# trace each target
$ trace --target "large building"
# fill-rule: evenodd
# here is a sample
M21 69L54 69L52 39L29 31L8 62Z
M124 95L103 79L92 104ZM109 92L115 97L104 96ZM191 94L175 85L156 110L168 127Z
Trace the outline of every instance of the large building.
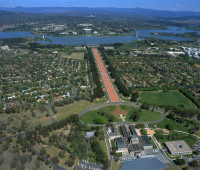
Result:
M175 141L165 142L165 144L170 154L174 156L175 155L190 154L192 154L192 151L185 141L181 140L182 141Z
M153 149L153 146L149 139L150 138L146 135L142 136L139 136L139 140L140 142L143 146L145 150L152 149Z
M144 147L143 148L142 144L141 144L137 143L139 144L135 144L129 145L129 146L128 150L130 154L136 156L140 156L140 157L145 154Z
M117 148L117 151L115 152L124 152L128 149L125 147L125 144L122 138L120 137L116 138L115 139L116 144Z
M125 125L123 125L120 127L123 137L128 139L129 138L129 134Z
M134 143L139 143L139 141L137 133L134 126L132 125L129 126L129 127L131 134L131 135L130 139L131 143L136 144Z

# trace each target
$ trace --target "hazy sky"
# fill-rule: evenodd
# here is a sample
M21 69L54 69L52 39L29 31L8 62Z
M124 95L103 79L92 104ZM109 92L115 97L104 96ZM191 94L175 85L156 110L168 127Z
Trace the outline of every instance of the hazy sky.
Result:
M176 10L181 11L179 10L200 11L200 0L0 0L0 7L14 7L18 6L27 7L53 7L57 6L66 7L124 7L133 8L137 7L153 9Z

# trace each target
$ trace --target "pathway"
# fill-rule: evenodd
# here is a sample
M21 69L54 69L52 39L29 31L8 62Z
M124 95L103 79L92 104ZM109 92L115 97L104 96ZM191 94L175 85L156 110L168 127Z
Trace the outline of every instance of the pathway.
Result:
M103 62L96 48L95 48L92 50L95 57L95 60L97 64L98 68L99 71L104 85L106 91L109 99L111 103L116 102L120 102L120 99L114 86L110 78Z

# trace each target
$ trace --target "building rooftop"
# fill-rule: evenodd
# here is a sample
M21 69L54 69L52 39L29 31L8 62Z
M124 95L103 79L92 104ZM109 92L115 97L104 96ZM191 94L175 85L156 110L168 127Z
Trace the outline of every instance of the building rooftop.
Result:
M86 132L86 137L88 137L89 138L94 136L94 132L93 131L91 132Z
M141 145L143 144L133 144L129 146L129 151L138 152L140 152L144 150L143 146Z
M142 136L139 136L139 140L142 145L143 143L143 146L152 146L152 143L150 141L148 136L146 135Z
M120 127L122 134L125 138L128 138L129 136L128 132L125 125L124 125Z
M192 150L190 148L184 140L180 140L182 141L175 141L165 142L165 144L168 148L172 154L175 153L185 152L189 152Z
M132 125L130 125L129 128L130 130L132 135L137 136L138 136L134 126Z
M125 148L125 144L122 138L123 137L117 137L119 138L115 138L115 143L116 141L117 147L118 149L122 149Z

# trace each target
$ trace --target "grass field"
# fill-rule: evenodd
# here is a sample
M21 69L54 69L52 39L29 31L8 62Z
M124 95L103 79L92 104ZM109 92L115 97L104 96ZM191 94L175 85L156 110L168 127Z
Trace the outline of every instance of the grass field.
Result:
M77 52L70 54L70 55L65 52L61 52L60 55L62 58L66 58L80 60L84 60L84 53L82 52Z
M144 91L139 93L140 95L138 101L142 102L146 102L159 105L169 105L176 106L183 105L188 108L196 108L196 105L193 103L181 93L178 91L161 92L153 91Z
M147 122L147 121L149 122L159 120L157 119L161 118L161 113L153 111L145 110L143 109L141 113L140 114L140 119L136 122ZM133 114L135 110L137 110L140 108L132 107L129 112L127 116L126 117L126 121L133 122L132 118L131 120L130 118L131 114Z
M178 137L173 139L173 141L176 141L183 140L187 143L190 148L192 148L194 145L198 140L196 137L183 133L177 132L172 132L173 134L171 135L174 135L179 134L177 135ZM158 139L157 137L158 142L160 142L164 147L164 143L169 141L168 135L164 135L163 138L164 139Z
M120 109L126 110L130 110L130 106L122 105L120 105Z
M104 96L103 98L97 99L94 100L94 103L97 104L103 103L107 101L108 100L107 97Z
M112 161L112 169L110 170L120 170L123 164L123 163L119 161L120 162Z
M85 101L76 101L72 104L70 104L63 107L56 107L57 113L58 114L53 114L53 117L58 121L63 119L73 114L78 114L80 113L89 107L95 104L93 103L92 103Z
M109 112L115 108L113 106L109 106L104 108L103 108L88 112L81 116L80 119L84 122L91 124L94 124L94 120L98 118L102 118L103 117L98 114L99 111L103 111L108 114L113 115L115 118L115 122L120 122L121 120L119 117L115 116L111 113ZM108 120L104 117L103 118L104 118L107 124Z
M166 128L166 125L170 123L171 124L176 128L174 129L181 131L188 132L188 128L183 125L178 123L179 122L173 121L175 120L167 119L166 117L163 119L164 120L156 124L150 124L149 127L154 128L155 126L153 125L155 125L159 128Z
M165 169L163 170L176 170L172 164L169 163L165 164L169 167Z
M153 145L153 149L157 149L157 147L155 143L152 139L151 137L150 141Z

